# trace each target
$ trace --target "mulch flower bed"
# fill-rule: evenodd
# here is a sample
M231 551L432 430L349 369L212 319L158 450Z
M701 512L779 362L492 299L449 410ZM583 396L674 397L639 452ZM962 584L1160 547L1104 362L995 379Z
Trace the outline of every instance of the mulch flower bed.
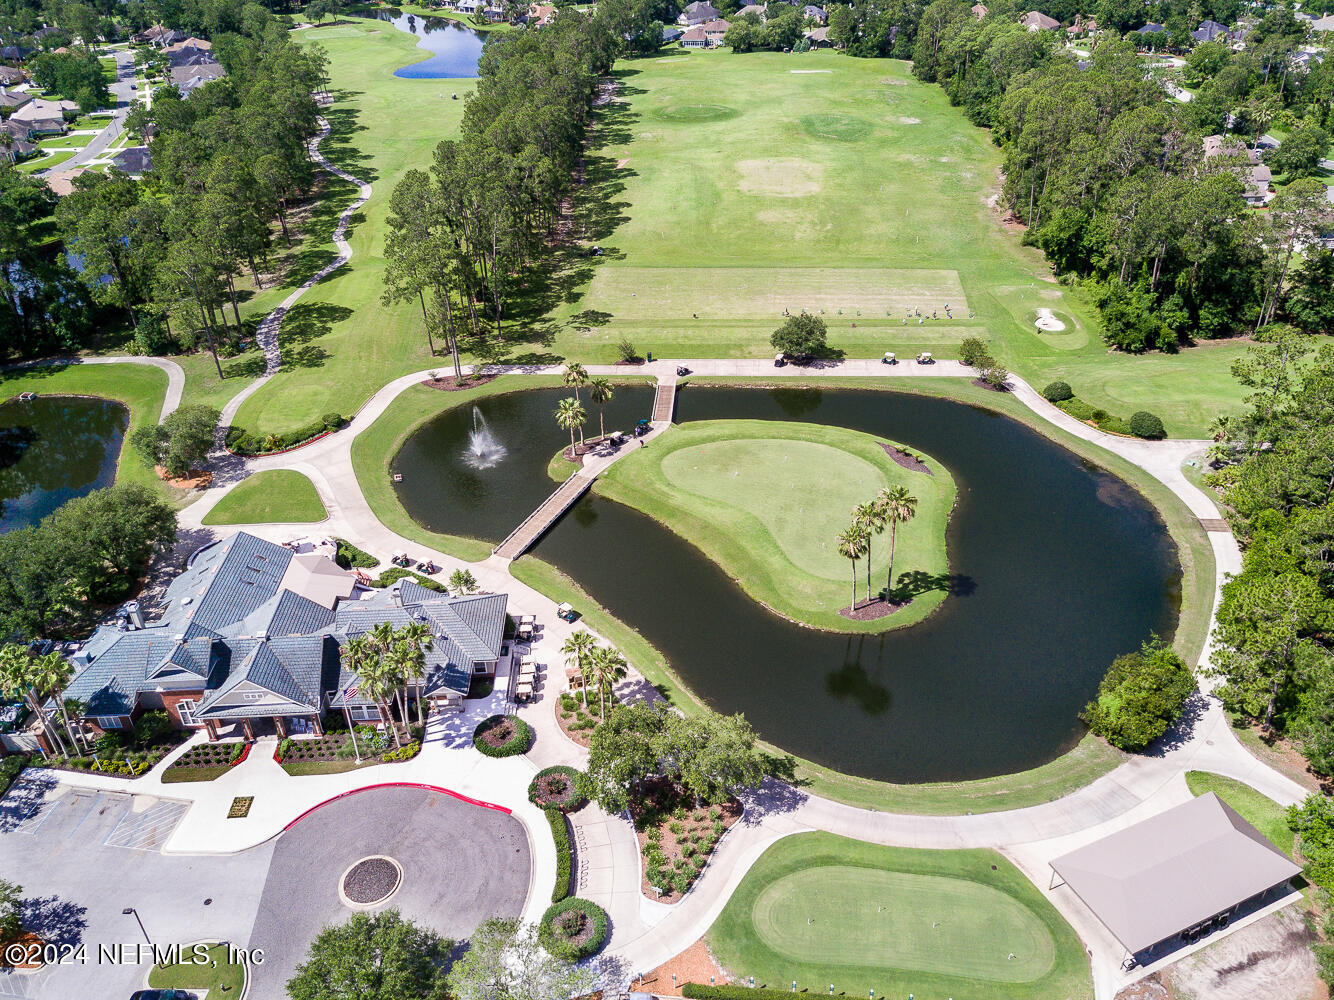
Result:
M980 377L976 377L970 380L974 386L996 392L1009 392L1011 387L1007 384L1003 384L998 386L990 384Z
M211 768L232 766L246 759L250 747L250 743L224 742L212 742L198 745L189 749L174 762L168 770L195 768Z
M919 457L888 443L881 442L881 447L896 464L908 470L933 475L932 471Z
M555 808L565 812L577 811L588 802L580 790L578 784L579 772L569 766L554 766L545 769L537 774L529 786L529 800L541 808Z
M439 377L434 379L423 380L420 384L426 387L443 391L459 391L489 383L497 378L497 374L484 374L471 377L466 376L460 381L454 376Z
M850 620L859 621L870 621L886 617L909 605L911 601L902 602L888 601L879 597L869 600L863 600L852 606L843 608L838 611L840 616Z
M578 745L587 748L590 744L592 731L601 721L598 699L590 692L588 707L584 706L581 695L563 691L556 703L555 710L557 721L563 733ZM607 699L608 711L615 704L616 700L614 696Z
M722 805L695 807L693 796L673 782L660 780L648 784L630 807L644 864L641 890L645 897L672 904L681 900L704 869L711 854L723 836L741 817L744 808L735 797Z
M358 861L344 876L342 884L343 893L352 902L363 905L373 905L391 896L398 887L401 877L400 869L389 858L377 856Z

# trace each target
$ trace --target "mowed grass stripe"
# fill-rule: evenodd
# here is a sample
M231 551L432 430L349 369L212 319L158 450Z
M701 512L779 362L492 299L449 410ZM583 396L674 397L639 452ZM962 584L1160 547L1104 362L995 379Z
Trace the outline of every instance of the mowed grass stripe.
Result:
M765 887L754 903L753 918L758 935L771 949L797 962L815 962L874 969L888 962L902 969L935 972L945 969L970 978L1011 983L1032 982L1047 974L1055 962L1055 944L1049 931L1028 908L998 889L963 879L841 865L824 865L791 873Z

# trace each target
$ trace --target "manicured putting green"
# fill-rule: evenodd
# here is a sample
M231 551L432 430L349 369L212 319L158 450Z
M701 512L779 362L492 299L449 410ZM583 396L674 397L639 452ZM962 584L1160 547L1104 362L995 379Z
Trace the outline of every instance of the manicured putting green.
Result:
M289 470L270 470L254 474L232 489L202 520L205 525L274 523L305 523L323 521L328 515L310 479L300 473Z
M776 952L797 961L877 969L888 959L901 969L932 972L944 969L970 978L1010 983L1032 982L1048 973L1055 960L1055 944L1046 927L1028 908L998 889L961 879L848 866L830 865L794 872L766 886L754 903L752 919L760 939Z
M894 562L895 578L906 572L946 573L945 528L955 495L953 479L940 463L927 459L930 474L901 467L886 451L883 439L842 428L787 422L738 420L694 422L675 428L648 448L634 452L607 470L597 489L654 517L710 556L753 597L784 616L817 627L845 631L880 631L918 621L938 605L943 593L932 589L915 597L911 604L887 618L857 623L837 614L852 602L851 564L837 552L837 536L850 522L853 509L889 487L904 486L918 499L918 516L899 527ZM876 595L885 587L890 539L886 532L872 540L871 591ZM858 562L858 600L865 599L867 562Z
M1079 938L1033 884L1000 854L987 850L924 850L882 847L820 832L788 836L770 847L747 873L706 936L711 951L728 971L754 985L788 990L794 980L801 992L824 995L831 984L838 995L887 997L951 997L955 1000L1074 1000L1093 996L1089 965Z

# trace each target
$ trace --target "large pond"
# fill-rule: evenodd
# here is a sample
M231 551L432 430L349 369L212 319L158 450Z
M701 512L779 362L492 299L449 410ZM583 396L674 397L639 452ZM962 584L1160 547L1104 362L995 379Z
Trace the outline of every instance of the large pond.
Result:
M882 435L929 453L950 467L960 491L948 534L951 597L924 623L874 636L834 635L792 625L758 606L695 548L650 519L604 498L588 495L536 545L535 553L575 577L597 600L659 647L685 682L720 712L743 712L765 738L794 753L846 773L899 782L969 779L1019 771L1045 763L1072 747L1085 732L1077 717L1114 656L1137 648L1150 634L1173 635L1179 610L1180 574L1172 542L1154 509L1126 484L1012 419L957 402L886 392L685 388L678 397L677 421L740 418L828 423ZM412 436L394 463L405 475L399 495L414 518L433 529L499 540L551 490L544 466L567 438L551 417L564 389L511 394L480 404L489 429L510 452L490 468L473 468L462 457L477 426L470 408L444 414ZM621 390L608 413L608 426L628 427L651 406L649 390Z
M29 401L14 399L0 405L0 532L33 524L69 500L113 483L128 418L127 408L116 402L100 398L40 395Z
M482 33L451 19L407 14L397 10L378 11L375 17L417 37L418 48L428 50L432 55L427 59L395 70L394 75L401 78L422 79L474 78L479 74L477 69L485 38Z

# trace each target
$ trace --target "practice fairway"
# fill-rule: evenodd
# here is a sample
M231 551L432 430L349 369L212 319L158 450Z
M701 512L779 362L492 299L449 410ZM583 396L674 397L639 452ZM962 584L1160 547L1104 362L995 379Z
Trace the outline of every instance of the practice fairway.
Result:
M204 525L219 525L273 523L305 523L318 522L327 518L327 512L309 478L298 472L290 470L268 470L253 474L228 492L203 519Z
M944 599L942 590L929 590L892 615L861 623L837 614L852 602L852 564L837 552L837 535L850 523L854 507L872 500L881 489L903 485L918 501L916 517L898 527L894 566L896 581L903 573L945 574L945 527L956 495L952 477L937 461L926 459L929 473L904 468L890 457L880 439L860 432L819 425L738 420L693 422L675 428L648 448L635 451L611 467L598 482L596 490L653 516L719 563L752 597L786 617L821 628L842 631L880 631L920 621ZM871 593L884 590L888 568L889 530L872 539ZM858 601L866 597L867 562L856 563Z
M818 832L787 837L770 847L747 874L706 937L712 952L731 974L767 987L787 989L794 979L800 991L823 994L831 983L839 995L948 996L958 1000L1072 1000L1092 995L1087 959L1076 935L1040 893L1002 855L986 850L940 851L886 848Z

